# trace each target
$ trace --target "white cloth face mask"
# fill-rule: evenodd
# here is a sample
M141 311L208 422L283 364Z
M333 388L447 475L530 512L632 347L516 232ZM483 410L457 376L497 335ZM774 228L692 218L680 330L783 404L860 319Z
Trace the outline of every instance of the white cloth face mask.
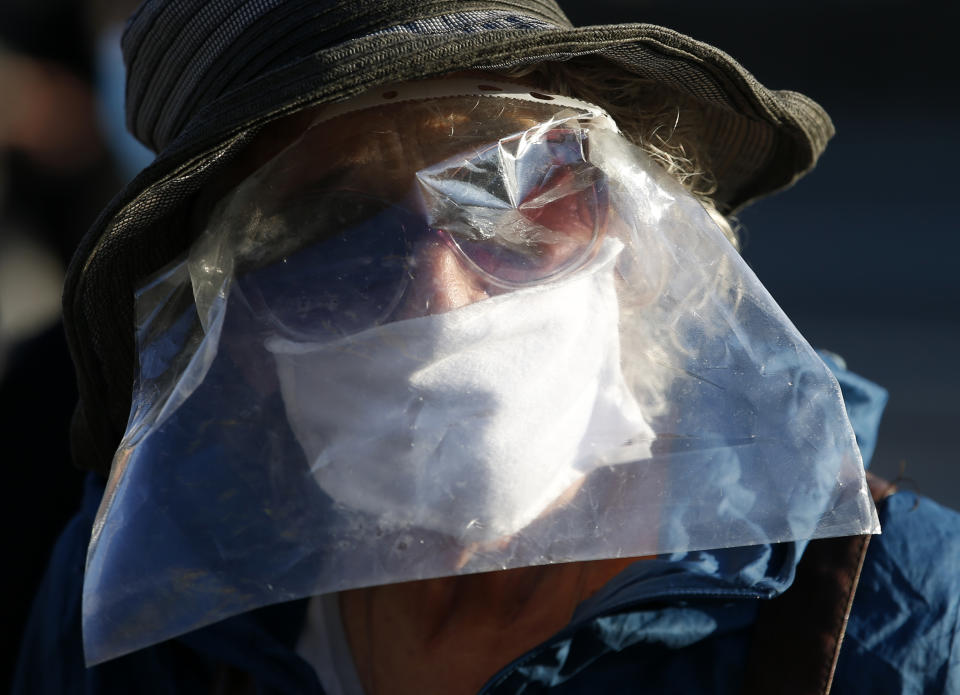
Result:
M287 419L307 458L317 484L340 505L376 516L385 527L413 527L445 533L465 543L484 543L515 535L601 463L603 454L628 440L652 442L654 436L621 374L617 298L614 283L614 262L623 244L609 239L589 266L562 281L507 293L444 313L390 323L329 343L304 343L273 337L265 345L275 357Z

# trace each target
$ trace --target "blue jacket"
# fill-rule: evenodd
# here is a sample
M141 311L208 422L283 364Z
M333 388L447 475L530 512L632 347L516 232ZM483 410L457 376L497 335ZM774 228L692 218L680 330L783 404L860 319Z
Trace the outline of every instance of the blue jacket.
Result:
M806 543L788 543L663 556L632 565L579 607L567 628L492 676L483 693L691 693L730 694L741 692L758 606L790 588ZM230 667L250 674L260 693L323 693L311 667L292 651L304 617L305 601L284 604L242 615L87 670L83 665L80 632L80 598L86 545L104 481L89 479L83 507L59 539L47 574L38 592L23 643L14 694L211 693L213 681L228 682ZM883 534L871 540L834 678L833 693L928 693L960 695L960 514L908 491L900 491L878 505ZM833 363L866 462L870 459L887 394L880 388Z

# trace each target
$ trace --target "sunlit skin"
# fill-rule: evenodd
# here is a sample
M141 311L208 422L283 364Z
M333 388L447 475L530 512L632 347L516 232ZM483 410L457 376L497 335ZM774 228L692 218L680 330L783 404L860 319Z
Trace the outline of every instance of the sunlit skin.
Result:
M360 680L367 694L475 693L499 669L566 626L578 605L637 559L623 558L521 568L487 573L447 577L358 589L340 593L342 620ZM399 122L387 108L349 114L326 123L296 144L300 170L285 178L291 190L280 193L294 198L300 190L332 180L337 187L364 191L387 200L401 200L407 193L413 173L435 162L472 147L469 119L477 115L438 114L437 119ZM441 236L422 239L414 248L410 283L393 318L397 320L454 310L504 291L471 268ZM317 114L308 111L269 128L246 154L246 161L237 165L238 178L221 183L224 191L307 128ZM543 225L558 228L558 216L577 227L582 222L582 211L568 209L571 203L562 201L537 213ZM535 123L535 113L517 121L517 131ZM576 486L554 504L562 504L576 492ZM449 138L452 128L465 137ZM467 548L461 565L472 551Z
M395 584L343 592L340 596L341 614L361 683L368 694L393 693L476 693L499 669L560 630L570 621L576 606L636 559L617 559L532 567Z

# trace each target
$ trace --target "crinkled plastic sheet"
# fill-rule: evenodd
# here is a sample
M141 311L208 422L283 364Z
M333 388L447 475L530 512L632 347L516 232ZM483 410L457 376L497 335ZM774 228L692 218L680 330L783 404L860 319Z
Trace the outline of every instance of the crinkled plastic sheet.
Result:
M383 181L361 190L354 169L338 172L350 188L317 193L309 160L336 129L316 127L227 197L186 259L167 268L140 290L137 300L140 371L128 430L116 457L89 551L82 603L87 663L102 661L247 610L310 595L378 584L534 565L878 532L878 524L838 385L697 201L592 112L473 98L391 108L353 119L396 119L398 132L419 118L466 111L476 117L449 131L461 149L417 168L402 199L385 198ZM438 269L417 256L426 250L456 256L457 272L488 261L483 243L550 242L566 204L577 208L585 251L540 281L523 286L523 266L510 256L503 283L485 277L487 298L444 310L440 295L423 294L424 278ZM480 250L472 256L442 240L381 254L383 223L443 229ZM340 277L363 289L344 298ZM560 131L563 147L546 143Z

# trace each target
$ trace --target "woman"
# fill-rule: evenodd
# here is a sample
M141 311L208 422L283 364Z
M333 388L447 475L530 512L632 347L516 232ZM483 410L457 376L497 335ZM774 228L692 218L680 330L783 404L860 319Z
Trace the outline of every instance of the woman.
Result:
M663 29L643 25L573 29L551 4L324 5L283 2L244 12L227 4L197 10L179 2L148 2L135 14L126 36L129 123L161 156L114 202L79 250L66 291L66 313L82 389L74 436L77 460L111 477L94 524L101 483L57 551L52 588L93 523L84 589L85 688L106 691L146 687L230 691L253 686L288 692L516 692L526 689L732 691L767 681L828 688L865 541L847 542L850 558L808 559L841 575L823 622L811 611L793 626L770 631L757 606L789 588L808 538L875 533L877 521L836 383L739 260L722 215L793 181L812 166L833 130L823 110L799 94L768 91L720 51ZM801 679L783 679L752 635L787 637L823 627L830 644L800 646ZM31 670L45 641L42 593L20 671L20 687L57 691L56 678L76 679L80 662L64 660L60 674ZM865 645L839 666L845 689L876 690L859 671L865 659L923 641L921 629ZM939 688L958 676L928 665L901 677ZM846 378L847 397L877 398L877 388ZM874 604L853 602L852 625L875 620ZM77 659L77 612L67 649ZM876 585L874 602L901 589ZM945 582L928 599L948 602Z

